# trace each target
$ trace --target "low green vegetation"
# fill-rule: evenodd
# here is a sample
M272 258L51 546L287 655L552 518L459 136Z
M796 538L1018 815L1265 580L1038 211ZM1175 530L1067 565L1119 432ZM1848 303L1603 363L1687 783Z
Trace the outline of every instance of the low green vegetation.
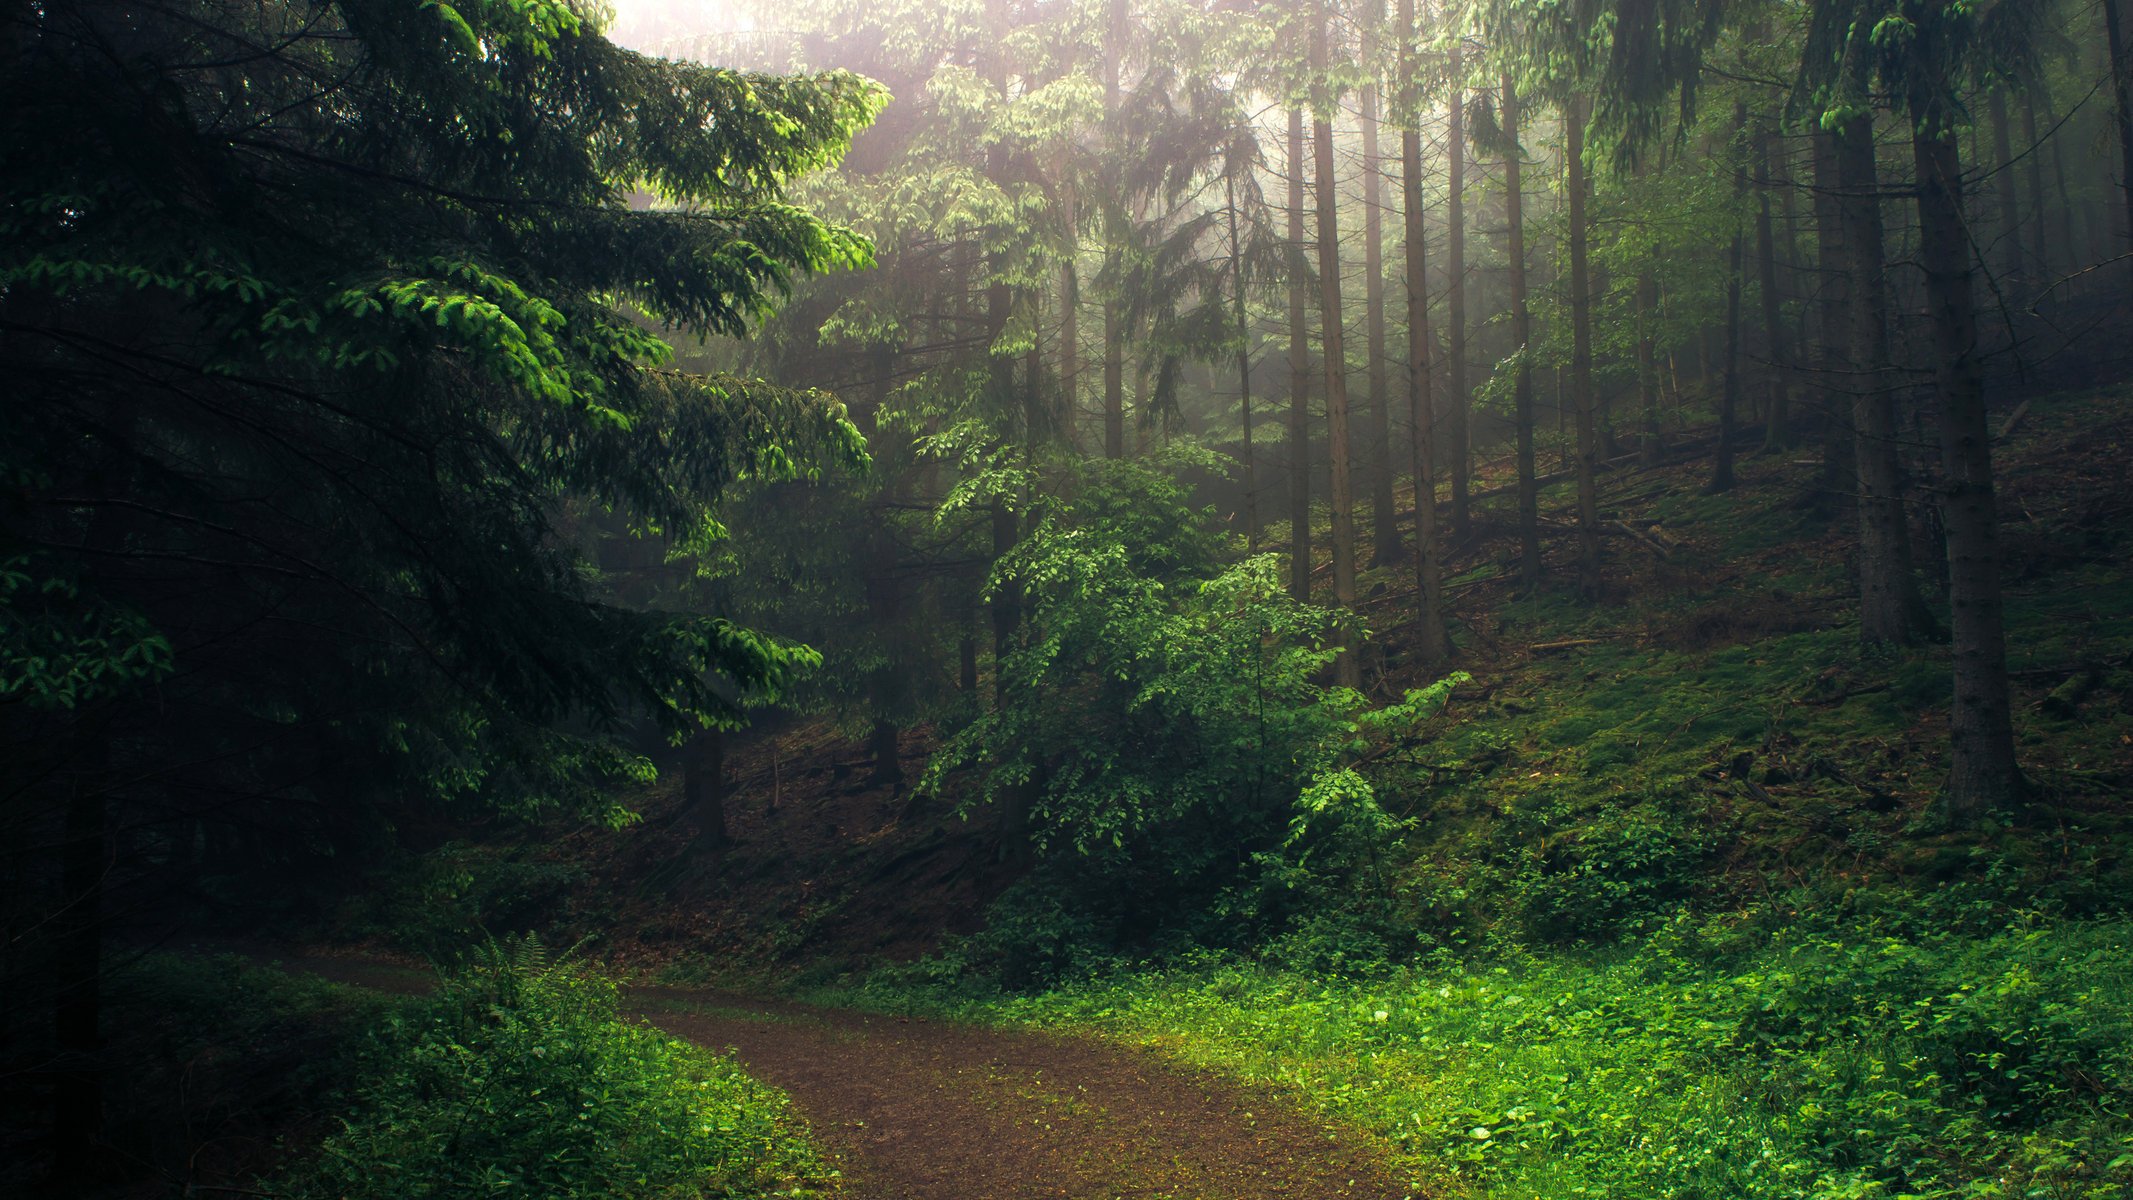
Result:
M1502 945L1473 956L1439 952L1395 968L1339 976L1219 957L1080 981L1043 994L976 998L899 991L887 1000L984 1020L1086 1030L1162 1046L1186 1061L1279 1087L1390 1144L1423 1192L1519 1200L1572 1196L1663 1198L2039 1197L2115 1200L2133 1187L2133 923L2007 911L1958 888L1929 902L1827 916L1772 906L1715 918L1677 917L1641 939L1593 953Z
M336 1130L270 1190L291 1200L374 1200L491 1195L668 1200L699 1197L809 1196L822 1194L833 1179L782 1095L749 1077L730 1060L678 1041L619 1014L613 982L552 957L534 939L484 947L444 980L435 996L400 1009L372 1033L356 1058Z

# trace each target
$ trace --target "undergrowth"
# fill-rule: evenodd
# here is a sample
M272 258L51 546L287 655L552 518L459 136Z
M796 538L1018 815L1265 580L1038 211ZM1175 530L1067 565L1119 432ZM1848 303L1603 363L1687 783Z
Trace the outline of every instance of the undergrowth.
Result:
M339 1130L270 1190L291 1200L375 1200L486 1195L674 1200L691 1197L820 1196L833 1179L783 1095L751 1078L732 1062L619 1016L614 983L551 957L529 938L480 949L444 980L436 995L391 1017L371 1037L353 1074Z
M863 999L996 1022L1091 1030L1164 1047L1185 1061L1293 1090L1305 1102L1391 1142L1419 1188L1441 1196L1521 1200L1573 1196L1684 1200L1898 1197L2118 1200L2133 1186L2133 921L2017 914L1985 932L1969 927L1995 906L1945 897L1832 920L1769 908L1704 919L1681 914L1646 936L1598 953L1498 945L1483 953L1436 952L1394 969L1344 977L1219 957L1180 962L1019 996L876 989Z

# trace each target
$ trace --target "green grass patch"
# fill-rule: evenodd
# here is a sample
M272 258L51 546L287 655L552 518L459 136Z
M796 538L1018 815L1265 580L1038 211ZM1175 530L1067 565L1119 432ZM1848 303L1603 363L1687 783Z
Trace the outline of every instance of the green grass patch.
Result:
M1767 913L1671 922L1653 935L1602 954L1512 948L1462 961L1444 953L1371 978L1333 978L1235 961L1206 961L1083 983L1040 995L977 1001L874 996L987 1021L1089 1031L1161 1046L1187 1062L1289 1089L1306 1103L1391 1141L1418 1186L1440 1196L1522 1200L1582 1196L1667 1200L1784 1200L1882 1196L2118 1200L2133 1186L2133 924L2023 916L1989 933L1941 932L1941 910L1905 901L1878 915L1835 922Z

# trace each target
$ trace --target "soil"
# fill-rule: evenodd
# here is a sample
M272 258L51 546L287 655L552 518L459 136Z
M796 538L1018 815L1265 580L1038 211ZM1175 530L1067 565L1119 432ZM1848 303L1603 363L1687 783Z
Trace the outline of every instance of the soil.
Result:
M1397 1198L1411 1196L1361 1134L1323 1127L1272 1094L1253 1092L1166 1061L1158 1051L1048 1034L979 1029L918 1019L662 993L638 996L649 1020L672 1034L735 1055L754 1075L788 1092L845 1171L848 1195L866 1200L1010 1200L1174 1197L1180 1200L1272 1200L1276 1198Z
M1181 1066L1157 1049L1041 1032L1002 1030L685 989L633 988L624 993L626 1007L676 1037L734 1056L752 1075L787 1092L842 1176L844 1200L1403 1200L1419 1190L1401 1183L1384 1148L1365 1134L1312 1119L1285 1097ZM277 965L349 984L406 995L428 990L428 972L364 958L281 956Z

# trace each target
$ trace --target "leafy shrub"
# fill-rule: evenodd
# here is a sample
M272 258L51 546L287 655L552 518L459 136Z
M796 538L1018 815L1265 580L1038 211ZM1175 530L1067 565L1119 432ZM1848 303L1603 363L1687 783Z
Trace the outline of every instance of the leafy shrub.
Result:
M574 1198L666 1198L810 1194L827 1177L781 1095L749 1078L731 1062L619 1017L613 983L550 959L536 941L491 944L445 980L436 997L389 1021L373 1040L338 1131L311 1160L273 1189L298 1200L376 1200L506 1194Z
M1610 938L1646 919L1654 918L1687 894L1703 856L1697 837L1682 821L1665 819L1646 806L1587 814L1568 824L1567 831L1534 839L1526 868L1514 885L1514 902L1524 928L1533 936L1548 940Z

